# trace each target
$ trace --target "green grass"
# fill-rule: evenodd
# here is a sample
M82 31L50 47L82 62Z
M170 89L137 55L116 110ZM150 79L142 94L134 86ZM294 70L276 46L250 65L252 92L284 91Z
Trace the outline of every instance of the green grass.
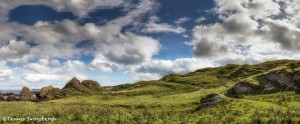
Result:
M97 123L114 124L121 124L125 123L132 124L191 124L198 123L200 124L221 123L300 123L300 96L299 91L288 91L281 89L275 92L269 93L258 92L253 94L241 95L236 98L227 94L237 82L245 81L256 86L262 86L269 83L276 85L264 77L265 74L278 70L282 70L288 73L292 72L289 64L294 63L300 63L296 61L282 60L280 61L272 61L254 65L227 65L222 67L201 69L184 75L174 74L168 75L157 81L143 81L132 84L121 85L112 87L112 90L105 92L99 92L91 94L80 94L40 103L26 102L0 102L0 119L4 117L54 117L58 119L55 123L89 124ZM209 94L220 94L223 100L220 104L206 109L195 111L200 105L200 100ZM14 123L35 123L33 122L11 122ZM8 123L1 120L0 123Z

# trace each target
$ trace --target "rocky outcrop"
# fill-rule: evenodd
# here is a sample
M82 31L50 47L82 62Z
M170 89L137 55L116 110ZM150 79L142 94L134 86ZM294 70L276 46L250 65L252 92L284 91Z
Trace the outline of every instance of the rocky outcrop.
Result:
M254 85L247 82L240 82L236 84L235 84L233 88L234 92L239 95L243 94L247 94L255 92L254 91Z
M293 79L293 81L300 81L300 71L296 71L298 72L295 72Z
M103 89L100 84L96 81L90 80L85 80L81 82L81 84L90 90L95 91L102 91Z
M67 91L66 93L68 94L72 92L78 92L87 93L91 93L91 90L90 90L81 84L79 80L75 77L74 78L70 80L62 90Z
M17 101L16 95L15 94L11 94L7 97L6 101Z
M40 90L39 95L40 99L43 100L49 100L54 98L57 93L59 93L60 89L58 88L53 87L51 86L47 86L49 87L44 87Z
M32 93L28 87L23 87L23 88L20 94L19 100L22 101L35 101L36 100L36 96Z
M74 91L82 91L84 88L85 90L85 88L75 76L74 78L73 78L67 83L63 89L66 89Z
M282 71L274 71L276 72L272 72L268 74L266 74L266 77L271 81L277 82L278 83L282 86L286 86L287 89L297 89L299 88L295 86L293 82L293 77L286 73ZM296 78L297 80L297 77Z
M223 101L220 95L218 94L210 94L200 100L200 108L199 106L198 110L206 108L211 107L220 103Z

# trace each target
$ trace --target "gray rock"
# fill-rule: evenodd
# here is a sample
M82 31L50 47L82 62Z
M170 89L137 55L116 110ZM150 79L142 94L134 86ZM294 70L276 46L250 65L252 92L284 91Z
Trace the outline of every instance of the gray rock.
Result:
M267 78L271 81L277 82L278 83L283 86L286 86L288 90L289 89L297 89L299 88L295 86L293 82L293 78L293 77L284 72L280 71L274 71L276 72L272 72L266 75ZM294 76L295 79L299 78L297 77L295 78Z
M240 82L236 84L235 85L233 88L234 92L239 95L244 94L252 93L254 90L251 86L250 83L244 82Z
M223 101L220 95L218 94L210 94L200 100L200 108L199 106L198 110L201 109L211 107L217 104L218 104Z
M300 81L300 71L296 71L298 72L295 72L293 79L293 81Z

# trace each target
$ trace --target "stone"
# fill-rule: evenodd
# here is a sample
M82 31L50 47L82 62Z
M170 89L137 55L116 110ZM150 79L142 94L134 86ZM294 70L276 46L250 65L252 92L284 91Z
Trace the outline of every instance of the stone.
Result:
M91 90L90 90L81 84L81 82L75 77L71 79L65 86L62 90L64 90L66 92L70 93L75 92L79 92L91 94Z
M198 110L206 108L211 107L220 103L223 101L220 95L218 94L210 94L206 96L200 100L200 108L199 106Z
M293 77L286 73L282 71L274 71L276 72L272 72L268 74L266 74L266 77L271 81L276 82L283 86L286 86L287 89L293 89L291 90L297 89L299 88L295 86L293 82Z
M7 97L6 101L17 101L16 95L15 94L11 94Z
M234 92L239 95L244 94L248 94L254 92L254 90L252 86L253 86L253 85L247 82L240 82L236 84L235 84L233 88Z
M59 94L60 89L58 88L57 88L50 86L46 86L48 87L43 87L40 91L39 95L40 99L45 100L53 99L58 92Z
M22 101L35 101L36 100L36 96L32 93L28 87L23 87L23 88L20 94L19 100Z
M103 89L100 84L96 81L90 80L85 80L81 82L82 85L89 89L93 91L102 91Z
M295 72L293 79L293 81L300 81L300 71L296 71L298 72Z

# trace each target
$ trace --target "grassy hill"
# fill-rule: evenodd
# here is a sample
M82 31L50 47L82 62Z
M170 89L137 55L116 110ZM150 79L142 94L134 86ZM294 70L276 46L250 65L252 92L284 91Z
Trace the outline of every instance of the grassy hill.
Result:
M76 96L76 95L64 98L43 102L36 103L32 102L0 102L0 118L7 117L55 117L58 119L55 123L76 123L80 124L85 123L110 123L114 124L123 123L133 123L178 124L201 123L205 124L212 123L300 123L300 98L299 89L295 89L291 90L286 87L268 79L266 75L274 72L279 71L287 75L294 76L297 71L300 70L300 61L288 60L281 60L277 61L270 61L255 65L237 65L231 64L221 67L200 69L194 72L182 75L178 74L173 74L167 75L159 80L147 81L142 81L132 84L128 84L111 87L108 91ZM219 94L223 101L206 109L196 110L203 104L199 100L210 94ZM259 90L246 94L237 94L232 91L238 82L246 82L258 87ZM277 89L271 92L263 92L262 90L267 84L271 84ZM31 122L17 122L12 123L33 123ZM299 82L293 81L297 87ZM0 123L9 123L1 120Z

